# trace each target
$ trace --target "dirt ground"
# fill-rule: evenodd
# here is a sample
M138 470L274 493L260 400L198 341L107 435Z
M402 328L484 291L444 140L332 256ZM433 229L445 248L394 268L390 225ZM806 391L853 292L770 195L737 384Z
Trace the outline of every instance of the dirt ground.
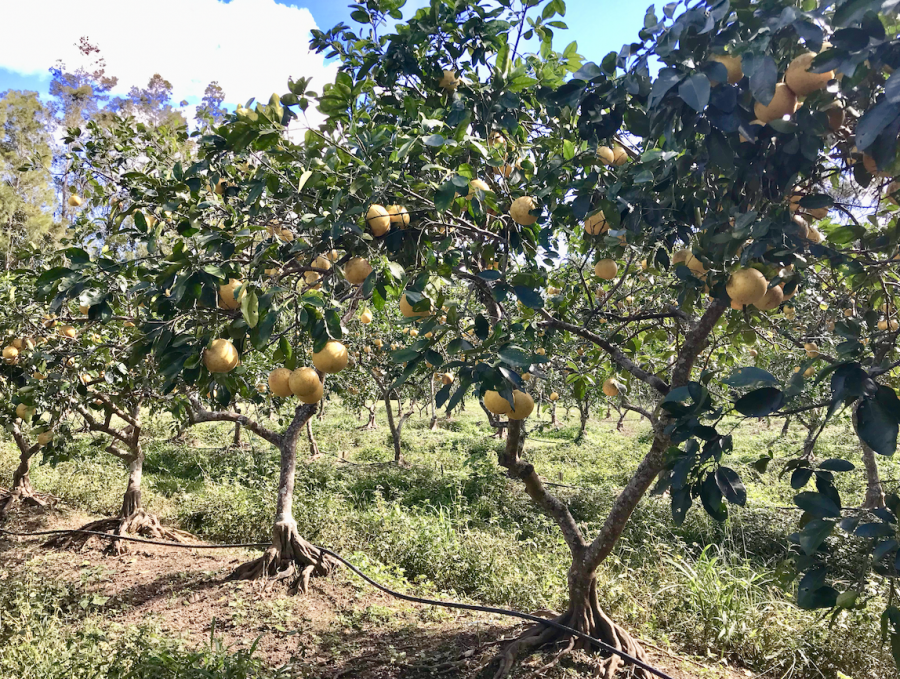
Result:
M374 679L416 679L422 677L492 678L498 649L524 628L503 617L406 603L383 594L343 569L328 579L314 579L306 595L288 596L283 585L223 581L235 566L259 554L248 550L181 549L135 544L123 556L106 556L97 542L80 551L47 551L38 539L0 536L0 580L15 575L17 571L40 566L47 578L81 585L105 600L102 610L108 621L128 626L153 620L165 634L195 647L208 643L212 629L225 646L236 650L257 643L257 655L272 667L285 667L289 676L328 679L363 677ZM674 679L747 679L751 673L716 665L706 665L648 645L652 662ZM57 507L50 510L23 510L10 517L3 529L21 531L75 528L95 517ZM570 656L551 669L543 669L554 657L552 653L524 658L513 672L514 677L592 676L590 656Z

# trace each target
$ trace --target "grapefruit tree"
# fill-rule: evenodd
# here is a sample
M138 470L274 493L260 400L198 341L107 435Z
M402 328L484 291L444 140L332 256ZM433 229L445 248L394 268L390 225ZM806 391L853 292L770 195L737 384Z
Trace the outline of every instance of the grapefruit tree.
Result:
M298 573L300 585L334 565L298 534L290 512L297 437L321 398L321 375L343 368L346 314L361 298L377 310L395 302L419 333L391 355L399 373L390 387L400 388L441 350L456 378L435 396L449 411L474 391L490 412L509 417L509 438L498 462L556 522L571 553L568 608L557 620L642 658L638 643L601 610L597 596L595 571L613 551L634 509L651 487L670 491L674 518L680 522L696 499L716 520L727 517L727 505L746 502L744 483L725 462L733 439L718 429L729 403L720 387L726 377L715 353L761 313L773 313L793 297L814 294L824 277L803 274L799 267L855 266L855 251L833 257L821 243L821 232L793 217L802 212L818 219L834 202L820 187L838 172L831 155L836 143L872 152L854 173L881 172L893 162L900 109L886 73L899 66L897 45L884 28L891 20L863 1L799 8L784 0L760 5L719 0L649 12L637 40L596 64L583 62L574 43L558 53L551 46L566 5L560 0L525 5L435 2L390 33L377 30L395 3L372 1L361 11L372 25L362 36L343 25L314 35L313 46L340 59L339 74L315 100L328 121L294 144L284 128L312 99L308 81L289 82L289 92L237 112L198 138L195 161L141 165L139 147L126 133L90 141L72 162L78 171L91 174L111 156L129 156L131 172L113 173L117 190L160 217L156 224L122 221L116 231L134 253L153 252L141 265L138 286L149 303L141 328L142 348L162 368L163 391L188 393L191 419L237 421L281 449L282 465L273 546L262 559L239 571L240 576ZM608 360L605 395L619 396L618 380L646 395L647 407L631 404L652 422L652 443L596 534L587 536L564 502L550 494L524 456L524 421L535 407L524 373L535 374L548 362L544 341L562 332L578 338ZM287 388L312 403L299 405L281 433L232 410L207 410L198 394L210 393L224 409L248 388L242 364L255 354L291 372ZM838 399L861 398L881 413L897 396L869 394L872 375L853 363L840 368ZM746 393L734 406L745 417L778 413L786 397L776 386ZM800 583L802 606L833 606L838 594L815 568ZM500 675L508 670L518 652L560 639L559 631L538 625L506 649ZM479 313L463 317L442 282L450 281L479 305ZM817 521L830 491L825 475L821 489L797 502ZM736 390L756 385L761 375L744 370L727 384ZM312 343L314 366L303 366L295 347ZM622 660L604 659L602 673L612 677ZM522 39L538 41L538 54L521 53Z

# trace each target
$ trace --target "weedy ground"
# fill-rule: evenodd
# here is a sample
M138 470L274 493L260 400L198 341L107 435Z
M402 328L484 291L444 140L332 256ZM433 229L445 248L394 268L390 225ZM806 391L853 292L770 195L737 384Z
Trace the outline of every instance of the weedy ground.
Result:
M250 553L136 547L122 557L104 557L96 547L79 553L46 551L35 541L0 541L0 675L34 679L146 677L489 677L498 642L520 630L506 618L407 604L380 594L344 570L332 578L313 582L311 594L297 597L252 583L223 583L221 579ZM616 550L599 571L601 605L648 643L654 662L676 677L764 677L877 679L896 676L889 650L880 640L881 582L869 586L866 608L829 617L796 608L788 537L798 529L799 513L791 508L792 491L780 463L799 452L805 431L744 422L735 431L735 450L727 462L742 475L750 492L747 508L733 508L727 523L714 523L695 506L682 527L672 523L667 497L647 497L638 508ZM396 467L383 412L374 431L358 429L366 422L329 401L324 418L312 422L322 455L299 465L294 510L302 536L342 553L374 578L401 592L536 611L564 606L567 552L554 526L495 465L498 445L475 402L431 432L428 419L414 417L403 430L405 465ZM231 427L205 424L175 440L171 421L151 420L144 483L144 502L165 521L211 542L266 541L269 532L278 472L277 451L246 432L242 448L231 447ZM528 458L565 501L588 534L596 533L611 502L649 445L648 426L639 420L593 419L583 442L575 444L579 417L560 408L562 427L550 428L547 414L529 419ZM116 513L126 473L86 438L73 441L66 463L37 465L32 475L35 487L59 498L50 511L22 510L6 526L28 530L77 526L88 518ZM823 433L816 455L858 460L858 447L846 422L838 421ZM576 656L542 674L547 657L531 658L516 669L515 676L590 676L591 658ZM845 585L853 584L866 567L857 543L844 537L832 544ZM844 506L860 504L865 480L860 466L839 479ZM16 457L12 445L0 444L0 486L9 481ZM892 460L879 460L885 486L894 491L900 473ZM766 453L775 460L760 474L752 464Z

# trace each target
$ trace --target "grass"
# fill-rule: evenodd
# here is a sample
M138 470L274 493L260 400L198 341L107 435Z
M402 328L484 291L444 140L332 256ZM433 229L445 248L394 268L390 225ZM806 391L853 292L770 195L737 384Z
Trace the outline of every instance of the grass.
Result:
M323 459L298 466L294 511L302 535L353 557L370 572L398 587L526 610L564 607L567 552L555 527L496 466L496 450L501 443L489 437L479 409L472 403L449 424L431 432L426 418L412 418L404 430L404 455L410 467L379 464L393 459L382 412L376 431L359 431L362 421L330 402L325 419L313 422ZM750 466L765 451L777 459L789 457L801 448L804 431L744 424L735 434L735 450L729 462L748 483L748 508L734 511L727 522L718 525L694 507L681 527L673 525L666 499L648 498L638 507L615 552L598 573L603 607L640 633L683 652L719 659L771 677L879 677L895 676L888 652L880 646L878 620L881 602L876 590L867 610L841 613L831 625L794 606L787 554L790 534L797 530L797 513L789 509L793 492L775 464L763 475ZM189 432L187 444L169 444L169 424L161 420L152 424L144 482L146 503L165 520L214 541L254 541L268 538L278 470L277 453L248 434L244 451L227 450L231 428L208 425ZM527 443L527 455L545 479L568 486L556 488L588 535L596 534L614 497L648 446L648 429L636 420L627 420L625 435L616 431L614 421L591 422L585 441L576 446L577 412L560 430L535 431ZM55 467L41 464L33 473L34 485L92 513L109 514L117 511L125 473L84 441L75 441L72 459ZM842 421L823 433L819 455L859 459ZM100 619L81 623L69 647L74 657L92 653L90 629L102 630ZM845 504L858 504L864 492L861 470L838 479ZM253 659L210 648L196 662L252 664ZM66 624L68 608L34 610L20 620L56 620L47 627ZM164 655L177 665L187 652L163 644L127 652ZM13 468L13 450L7 445L0 452L0 486ZM62 642L60 633L24 644L21 653ZM882 459L882 474L888 486L896 486L897 465ZM31 583L42 596L64 601L63 593ZM849 547L845 566L849 578L858 566ZM234 676L224 665L210 676Z

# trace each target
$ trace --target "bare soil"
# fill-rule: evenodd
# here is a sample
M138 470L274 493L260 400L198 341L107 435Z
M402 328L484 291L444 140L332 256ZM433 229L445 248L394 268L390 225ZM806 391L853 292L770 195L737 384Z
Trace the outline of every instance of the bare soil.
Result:
M329 578L313 578L307 595L288 596L283 584L268 586L259 582L224 582L224 578L237 566L260 553L247 550L204 550L135 544L122 556L106 556L97 540L78 551L44 549L40 539L0 536L0 580L16 576L17 572L39 568L48 579L75 584L106 599L102 611L108 621L126 626L154 621L163 633L195 647L207 644L214 626L216 635L230 649L247 648L257 642L257 656L273 667L287 666L291 677L326 679L361 677L376 679L413 679L444 676L477 679L492 677L497 665L495 658L504 641L515 638L524 628L504 617L411 604L381 594L342 568ZM751 673L682 657L663 649L648 645L651 662L675 679L747 679ZM23 509L13 514L3 527L16 532L76 528L95 517L58 506L52 509ZM521 660L510 677L592 677L595 660L577 652L550 669L542 669L554 658L551 652Z

